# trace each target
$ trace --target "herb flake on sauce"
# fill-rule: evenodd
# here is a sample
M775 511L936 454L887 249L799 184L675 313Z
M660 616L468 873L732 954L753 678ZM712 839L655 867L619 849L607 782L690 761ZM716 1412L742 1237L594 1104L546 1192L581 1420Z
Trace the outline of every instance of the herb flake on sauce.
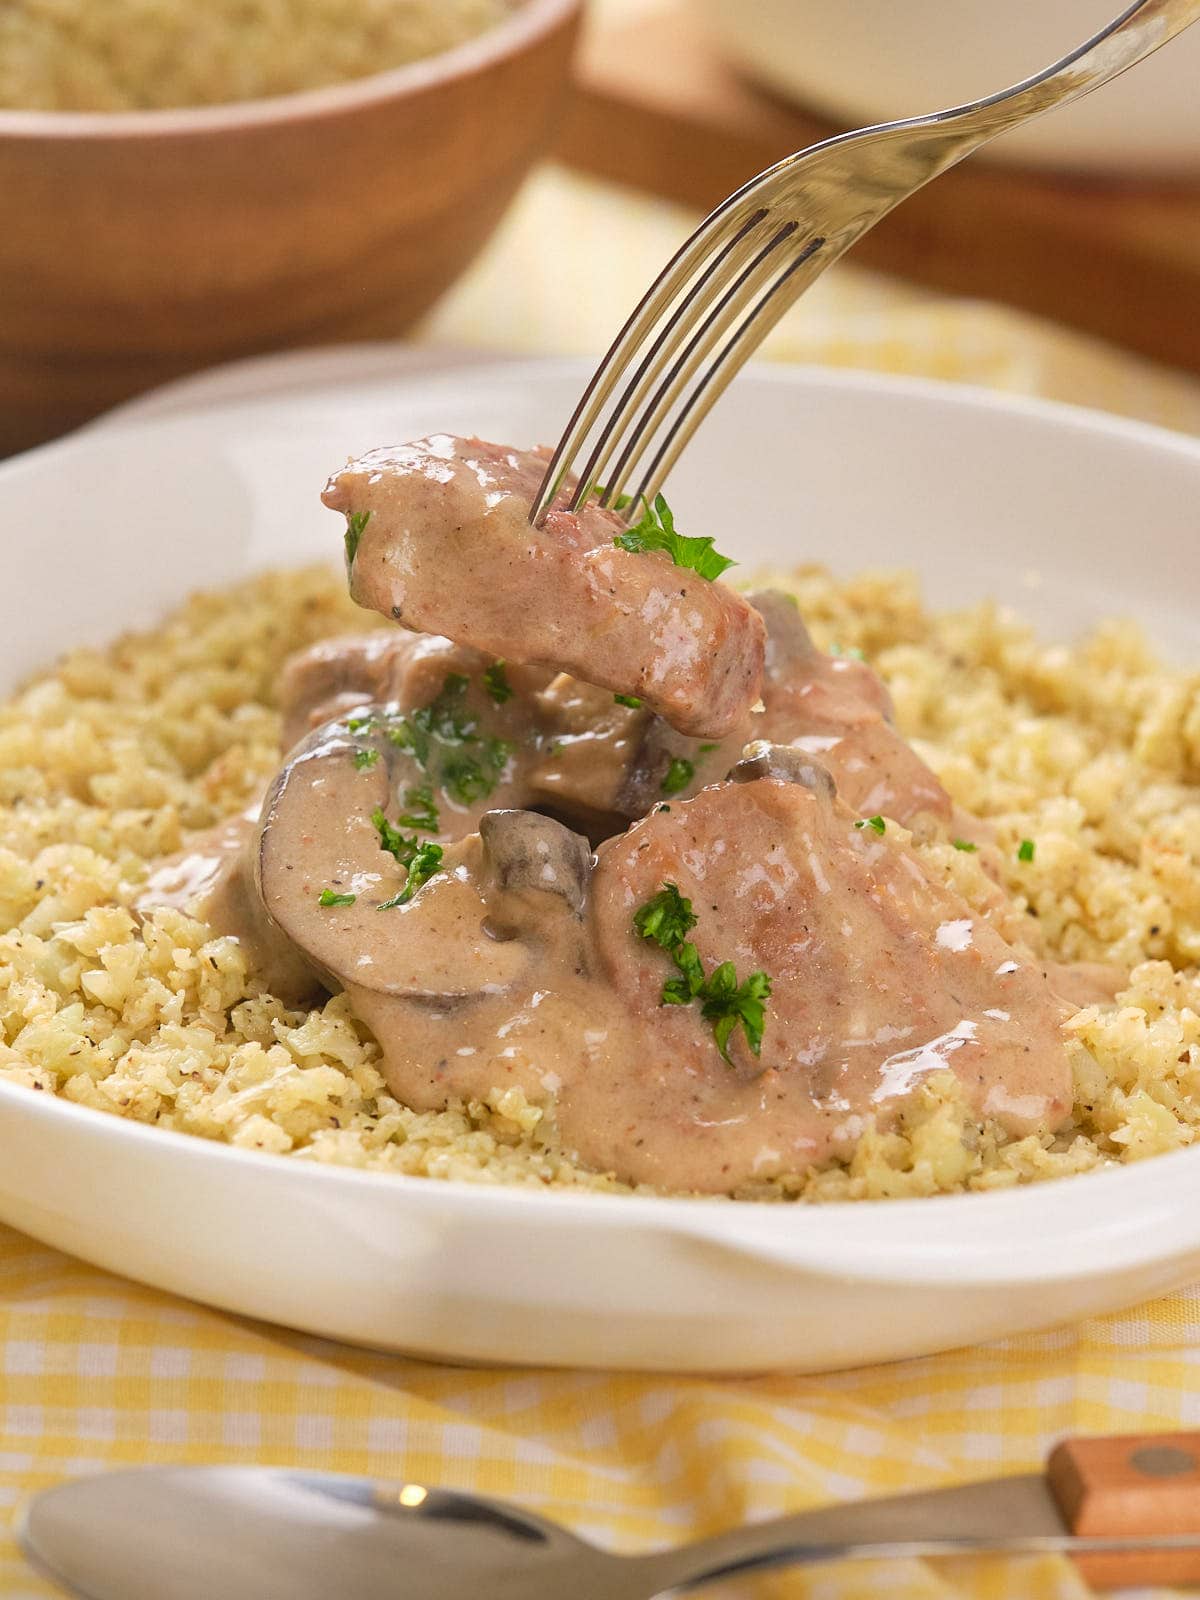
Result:
M357 896L352 893L339 893L330 888L323 889L318 898L319 904L324 908L351 906L356 903Z
M690 901L681 895L676 885L668 883L636 912L633 921L635 932L658 945L672 958L678 973L665 981L659 1004L680 1005L700 1001L702 1018L712 1025L714 1040L723 1059L729 1064L728 1043L735 1029L741 1024L750 1050L757 1057L760 1053L765 1020L765 1002L771 992L771 980L764 971L754 971L739 985L733 961L722 962L706 977L696 946L686 937L698 922Z
M381 807L377 807L372 813L371 820L379 835L381 848L391 854L399 863L407 868L411 864L418 848L418 840L406 835L388 821Z
M676 532L673 515L663 495L657 494L652 506L642 497L644 512L639 522L614 538L614 545L633 553L662 551L669 555L675 565L696 571L699 576L712 581L736 563L716 550L712 536L685 537Z
M695 764L684 757L673 757L661 784L661 791L666 794L676 794L685 789L692 781L695 775Z
M483 676L484 687L491 698L496 704L503 704L512 698L514 692L508 681L506 673L506 664L503 659L499 659L484 669Z
M428 879L438 871L443 857L443 847L428 841L417 845L408 867L408 875L403 889L396 895L379 905L378 910L384 910L407 904Z
M347 514L347 526L344 538L347 568L352 567L362 535L371 516L371 511L360 511Z
M405 791L404 804L409 809L400 815L398 820L402 825L421 831L436 833L439 829L439 811L433 800L432 788L428 784L417 787L410 787Z
M403 715L391 715L387 719L355 717L346 724L351 732L382 728L389 742L410 754L431 782L405 792L406 813L398 818L401 824L424 831L439 831L439 815L432 791L435 784L453 800L464 806L491 795L502 776L514 749L509 741L480 734L476 719L464 701L470 681L459 673L449 673L434 700ZM485 671L485 686L497 703L514 693L505 678L499 698L500 680L487 684Z

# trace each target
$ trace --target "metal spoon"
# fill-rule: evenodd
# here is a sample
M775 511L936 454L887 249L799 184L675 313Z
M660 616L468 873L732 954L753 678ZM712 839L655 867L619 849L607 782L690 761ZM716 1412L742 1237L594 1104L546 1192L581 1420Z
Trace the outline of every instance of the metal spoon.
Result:
M110 1472L67 1483L34 1497L17 1529L27 1555L47 1576L84 1600L383 1600L643 1600L755 1568L852 1558L956 1555L982 1550L1017 1553L1196 1549L1200 1535L1123 1539L1073 1539L1044 1476L1036 1474L824 1509L747 1526L673 1550L629 1557L602 1552L552 1522L504 1502L415 1484L383 1486L366 1479L277 1469L212 1466Z

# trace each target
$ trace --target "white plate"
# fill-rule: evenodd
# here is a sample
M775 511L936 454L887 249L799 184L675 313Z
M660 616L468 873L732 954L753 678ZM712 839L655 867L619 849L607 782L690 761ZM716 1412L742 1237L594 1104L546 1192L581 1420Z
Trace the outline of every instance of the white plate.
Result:
M686 1370L812 1370L922 1354L1117 1308L1200 1274L1200 1150L1064 1182L1000 1194L817 1208L507 1190L321 1168L154 1130L0 1083L0 1219L111 1270L241 1313L357 1342L451 1359ZM937 605L995 594L1062 636L1106 614L1135 612L1175 656L1195 656L1196 627L1179 597L1197 594L1200 443L1075 410L931 384L777 369L742 376L671 483L685 525L712 527L745 564L825 558L841 572L876 564L916 566ZM0 469L0 522L8 531L6 592L15 598L0 637L0 688L6 688L74 641L101 642L155 618L193 588L336 550L339 534L316 497L327 472L353 450L445 426L525 443L553 438L586 376L577 363L453 364L445 371L380 348L254 363L189 385Z

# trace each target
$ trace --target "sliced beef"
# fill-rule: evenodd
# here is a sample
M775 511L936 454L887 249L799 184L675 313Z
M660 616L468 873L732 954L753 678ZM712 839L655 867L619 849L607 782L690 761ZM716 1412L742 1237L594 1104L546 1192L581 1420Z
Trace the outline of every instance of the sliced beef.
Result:
M680 731L708 739L728 733L760 696L764 632L758 613L730 587L677 565L663 552L632 552L613 545L624 524L592 502L577 515L555 507L536 530L526 518L546 464L544 454L438 435L407 445L374 451L332 476L323 498L328 506L346 515L351 533L350 587L357 602L417 631L441 634L510 661L548 666L606 689L638 697Z
M911 850L853 815L812 769L751 761L743 782L718 786L649 816L600 848L591 888L591 915L601 967L645 1039L633 1063L609 1063L613 1078L602 1092L594 1076L578 1093L606 1096L623 1114L605 1123L597 1102L587 1111L562 1108L564 1132L582 1114L588 1160L667 1187L720 1190L802 1168L850 1148L871 1116L886 1121L924 1077L946 1067L957 1075L975 1112L1017 1134L1056 1127L1071 1110L1071 1074L1061 1026L1065 1013L1036 964L1023 959L954 893L932 882ZM697 924L688 934L706 974L731 961L738 984L765 972L771 988L759 1055L742 1027L734 1028L723 1060L700 1002L663 1005L664 984L678 972L671 955L635 931L634 915L669 884L691 903Z

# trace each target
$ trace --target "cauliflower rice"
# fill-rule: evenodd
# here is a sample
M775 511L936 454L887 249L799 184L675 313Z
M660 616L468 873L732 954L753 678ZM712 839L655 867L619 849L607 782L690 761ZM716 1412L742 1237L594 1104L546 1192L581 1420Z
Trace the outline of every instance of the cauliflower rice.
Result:
M322 568L258 579L193 599L159 629L123 639L104 652L75 651L0 710L0 1078L113 1114L292 1158L446 1178L617 1189L618 1183L575 1166L557 1146L552 1116L511 1090L436 1114L415 1113L391 1097L378 1070L378 1048L340 996L307 1013L290 1010L257 983L237 943L178 911L160 911L142 923L130 910L149 869L200 830L251 804L278 767L279 719L271 698L284 657L314 640L371 626L345 595L342 578ZM1007 867L1013 919L1038 931L1048 956L1119 962L1131 975L1115 1006L1081 1010L1070 1020L1077 1082L1073 1124L1057 1135L1013 1140L967 1113L950 1073L926 1080L895 1132L867 1132L850 1162L799 1175L752 1197L871 1198L999 1188L1145 1157L1192 1143L1200 1123L1200 674L1163 669L1133 625L1109 623L1075 648L1043 646L1017 621L988 604L944 617L924 612L913 581L878 574L843 583L807 568L772 582L795 593L819 643L863 650L892 688L900 723L961 805L992 821ZM920 847L927 863L973 899L985 888L977 860L943 843ZM1033 860L1021 860L1020 841L1034 841Z
M0 0L0 107L43 110L116 112L214 104L281 95L362 77L440 53L491 28L510 13L510 0Z

